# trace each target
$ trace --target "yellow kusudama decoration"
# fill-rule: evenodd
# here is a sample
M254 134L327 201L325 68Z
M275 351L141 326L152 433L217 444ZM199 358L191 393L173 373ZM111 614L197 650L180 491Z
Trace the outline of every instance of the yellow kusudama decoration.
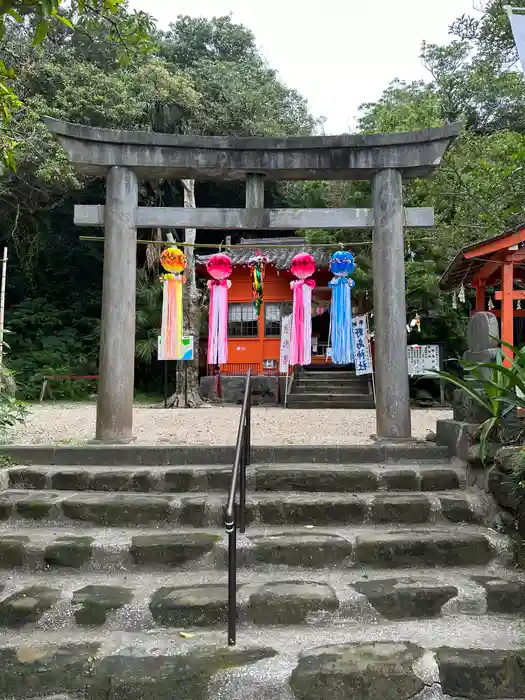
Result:
M161 252L160 261L167 273L160 278L163 285L163 302L161 335L165 358L171 360L179 359L182 355L183 313L182 288L184 280L182 274L186 266L186 259L184 254L178 247L171 247Z
M168 272L176 274L181 274L186 267L186 258L182 250L176 247L170 247L161 252L160 260L162 267Z

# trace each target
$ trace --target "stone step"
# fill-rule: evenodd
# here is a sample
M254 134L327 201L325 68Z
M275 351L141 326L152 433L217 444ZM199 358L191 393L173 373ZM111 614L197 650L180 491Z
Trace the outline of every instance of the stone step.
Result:
M249 568L266 571L271 567L299 568L313 570L338 570L357 569L362 566L376 568L483 566L491 563L511 561L512 555L506 538L489 529L465 525L436 525L407 529L401 525L396 527L366 526L346 528L342 527L297 527L284 530L276 526L262 528L250 527L244 536L238 535L237 562L240 569ZM4 522L0 530L0 569L20 572L59 572L65 576L78 572L161 571L180 571L223 570L227 567L227 537L223 528L194 529L171 526L169 531L143 527L130 529L93 527L86 529L81 521L77 526L47 527L37 524L33 527L10 526L10 522Z
M470 492L457 490L441 492L413 493L402 492L349 494L322 492L311 493L281 492L256 492L248 495L246 518L248 524L287 525L372 524L416 524L434 522L481 522L486 507L484 494L474 490ZM192 494L186 493L158 494L75 492L7 489L0 494L0 520L20 523L30 521L46 524L74 522L93 525L118 526L153 525L170 529L174 524L199 528L223 523L225 495L217 493Z
M336 400L347 399L356 399L358 400L363 397L370 398L371 394L367 391L360 391L354 387L345 388L345 387L338 386L327 388L312 386L304 386L295 388L289 396L296 399L300 397L302 401L308 398L328 398Z
M40 699L75 700L82 697L91 700L292 700L404 700L417 697L438 700L454 697L484 700L491 698L525 698L525 653L522 648L522 629L518 622L489 616L452 623L447 620L432 620L430 624L416 624L413 620L387 624L371 633L368 627L348 625L307 628L253 629L254 637L242 632L237 647L227 648L223 631L180 636L169 630L159 630L154 633L97 631L16 633L0 647L0 698L14 700Z
M365 403L369 402L373 399L370 394L356 393L350 393L338 391L333 393L325 392L321 391L319 392L307 391L309 392L296 393L292 392L288 397L288 401L298 405L315 401L331 402L335 404L343 402L347 402Z
M319 370L306 370L299 375L299 379L308 378L313 378L321 380L324 379L347 378L356 380L361 378L356 375L355 371L349 370L341 370L331 369L327 371Z
M327 396L334 397L345 397L349 398L366 396L367 397L372 396L372 392L368 391L368 387L348 386L337 384L326 386L313 385L304 385L294 386L289 396L310 396L323 397Z
M350 493L368 491L443 491L458 488L463 485L464 472L447 465L379 465L359 467L332 465L273 465L249 468L248 477L251 488L260 491L287 491L310 492L322 491Z
M288 397L288 408L305 410L310 409L320 410L323 409L334 409L357 410L371 409L376 406L371 396L366 396L350 398L340 398L320 395L316 397L314 396L294 395L293 394Z
M84 445L80 446L60 445L1 445L0 451L5 465L101 466L116 467L138 466L142 467L204 465L208 464L232 466L235 456L235 446L177 445L152 445L135 444L131 445ZM252 462L261 464L298 463L348 464L416 462L423 460L448 460L448 448L427 442L416 441L403 444L376 443L363 445L279 445L265 446L257 444L257 435L252 433ZM0 472L0 485L2 485L3 468Z
M354 388L357 390L361 390L368 391L369 387L369 383L365 380L365 381L354 378L325 377L320 379L315 377L308 377L304 378L301 378L293 382L293 388L294 390L299 387L319 387L326 389L332 386L346 388Z
M383 490L414 491L430 491L456 489L462 485L463 471L446 464L398 465L373 465L359 466L298 464L294 465L251 465L247 471L248 491L310 491L355 492ZM3 474L6 488L47 490L116 492L131 491L150 493L228 491L231 479L231 466L145 467L64 467L39 466L33 467L14 467L6 469Z
M499 571L492 574L480 567L471 571L436 570L432 571L402 572L397 577L388 571L375 572L374 576L363 570L331 573L302 571L292 577L287 571L240 571L238 577L237 600L238 621L242 626L339 624L349 620L358 620L372 627L386 620L425 619L462 615L511 614L525 604L525 579ZM2 585L0 592L0 634L14 628L63 629L83 626L125 630L149 630L159 626L191 629L227 625L228 590L226 572L203 571L199 572L83 573L67 576L57 573L21 574Z
M294 387L301 386L342 386L346 387L349 386L361 387L368 390L369 384L368 380L354 377L347 377L334 375L324 376L314 375L312 376L305 376L295 380L293 385Z

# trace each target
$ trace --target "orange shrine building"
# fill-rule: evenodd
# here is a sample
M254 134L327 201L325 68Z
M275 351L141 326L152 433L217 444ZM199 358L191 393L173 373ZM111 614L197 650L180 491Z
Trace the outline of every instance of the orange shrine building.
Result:
M289 270L292 258L299 252L309 252L316 261L316 271L312 278L316 284L312 297L312 365L331 365L326 356L329 345L330 317L329 309L331 293L328 283L333 276L329 270L331 250L310 247L303 239L296 237L287 238L241 239L237 247L223 250L231 258L233 267L228 299L228 363L220 366L221 374L242 375L250 368L254 374L278 374L281 342L281 318L292 313L292 291L289 285L295 278ZM262 307L258 316L253 304L250 260L257 254L264 255L268 260L265 271ZM200 277L207 279L206 263L210 256L198 256L197 261L197 270ZM207 352L207 346L201 344L201 351Z
M440 288L444 291L455 292L471 285L476 291L475 312L490 311L500 320L500 335L502 340L514 346L521 346L525 341L525 222L516 227L499 235L471 245L460 250L444 274L440 282ZM503 352L510 353L505 348Z

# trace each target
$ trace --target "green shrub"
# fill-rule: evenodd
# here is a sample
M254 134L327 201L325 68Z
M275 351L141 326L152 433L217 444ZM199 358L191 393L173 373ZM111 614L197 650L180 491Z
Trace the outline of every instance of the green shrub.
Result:
M487 417L478 428L476 435L479 440L481 456L485 462L489 440L494 439L502 442L502 428L504 419L510 414L518 409L525 409L525 348L520 350L500 340L501 344L494 362L461 362L466 374L463 379L447 372L435 372L443 379L462 391L471 399L485 410ZM513 352L513 358L508 366L504 366L504 346ZM516 439L522 440L525 430L516 435Z
M8 436L9 429L18 424L24 423L28 414L28 411L25 405L14 397L9 395L4 392L0 392L0 442L5 442Z

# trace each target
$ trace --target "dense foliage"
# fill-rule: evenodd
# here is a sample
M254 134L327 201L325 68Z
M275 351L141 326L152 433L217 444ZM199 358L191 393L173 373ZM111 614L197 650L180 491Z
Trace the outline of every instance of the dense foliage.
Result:
M315 124L302 97L282 84L257 51L254 35L225 17L209 20L180 17L167 32L152 35L152 51L130 51L127 63L120 62L121 45L115 41L105 19L92 19L89 34L71 30L60 21L49 27L47 39L34 46L32 26L27 23L7 22L0 55L7 57L17 76L16 90L24 106L6 126L5 135L19 144L16 149L17 170L0 175L0 208L3 224L1 235L10 247L6 321L13 333L10 361L23 397L37 397L44 377L51 374L94 374L97 364L101 290L102 246L80 243L72 215L73 203L104 202L104 182L78 176L41 121L44 115L91 125L135 129L153 129L166 132L287 135L313 132ZM139 249L140 272L138 294L137 387L151 388L161 375L152 360L160 316L151 303L159 300L158 265L154 250ZM195 188L198 206L241 205L244 197L242 186L201 184ZM140 198L143 204L182 205L181 182L142 183ZM92 390L82 383L63 383L53 386L55 397ZM224 235L216 232L199 232L201 241L219 242ZM117 26L130 20L123 7L113 19Z
M478 20L467 16L460 17L450 28L452 42L446 46L423 44L421 57L429 72L430 81L409 83L398 81L392 83L377 102L362 105L358 128L363 132L404 131L439 126L446 122L460 121L463 125L462 135L447 153L442 166L432 178L410 182L405 187L406 206L435 206L438 232L406 231L407 321L419 313L422 320L420 333L413 331L410 342L444 341L447 355L458 355L463 349L464 325L474 299L467 297L467 303L454 311L450 295L439 292L438 281L459 248L499 233L523 219L525 195L525 80L517 65L517 55L507 15L499 0L489 0L484 14ZM305 200L312 206L371 206L370 183L304 183L286 188L293 202ZM358 268L356 277L357 289L367 295L364 303L371 308L371 246L359 244L355 249ZM312 234L316 240L369 241L370 236L346 231L333 232L317 231ZM509 4L520 5L520 0L515 0Z
M4 16L4 35L0 47L5 69L14 71L8 82L14 102L0 131L4 143L15 143L17 171L0 174L1 237L10 247L7 324L13 332L9 362L24 397L35 398L45 375L96 372L100 310L102 250L97 244L81 244L72 221L72 204L104 202L103 182L78 176L41 122L44 115L92 125L173 132L284 135L313 133L317 126L301 96L283 84L258 51L253 33L225 17L211 19L179 17L166 33L157 31L146 15L129 12L121 0L79 0L58 18L55 2L0 0L0 15ZM460 17L451 27L452 41L448 46L423 45L422 58L430 73L428 82L392 83L377 102L362 106L359 127L363 132L398 131L431 127L459 119L465 127L435 177L406 184L406 206L436 206L437 231L407 231L406 250L408 321L417 313L422 317L421 332L413 331L411 342L446 341L448 356L461 353L470 301L453 310L450 296L440 293L437 282L452 257L462 245L499 233L522 218L525 198L525 81L516 67L516 54L508 20L499 0L490 0L481 18ZM160 381L160 373L152 360L159 319L156 251L139 249L137 357L137 387L150 390ZM268 203L278 206L370 206L370 183L310 182L277 187L268 191ZM354 241L357 264L356 277L359 305L371 309L372 272L369 233L313 231L314 240ZM239 185L196 184L197 206L243 206L243 191ZM183 196L181 182L142 183L140 197L143 204L181 205ZM63 383L54 388L56 396L92 391L88 385ZM218 243L223 233L199 231L199 242ZM7 11L24 5L33 9L19 18Z
M81 34L89 39L93 39L93 29L95 36L102 22L105 27L106 40L116 48L121 63L128 63L131 51L148 51L151 45L151 34L154 28L152 18L144 12L128 12L127 0L71 0L65 8L59 0L0 0L0 40L9 34L14 22L23 25L30 33L33 45L38 45L47 38L52 30L59 25L70 33ZM9 132L9 128L23 107L23 103L14 86L17 76L11 61L11 56L8 51L0 60L0 164L9 170L16 170L16 155L15 150L19 143Z

